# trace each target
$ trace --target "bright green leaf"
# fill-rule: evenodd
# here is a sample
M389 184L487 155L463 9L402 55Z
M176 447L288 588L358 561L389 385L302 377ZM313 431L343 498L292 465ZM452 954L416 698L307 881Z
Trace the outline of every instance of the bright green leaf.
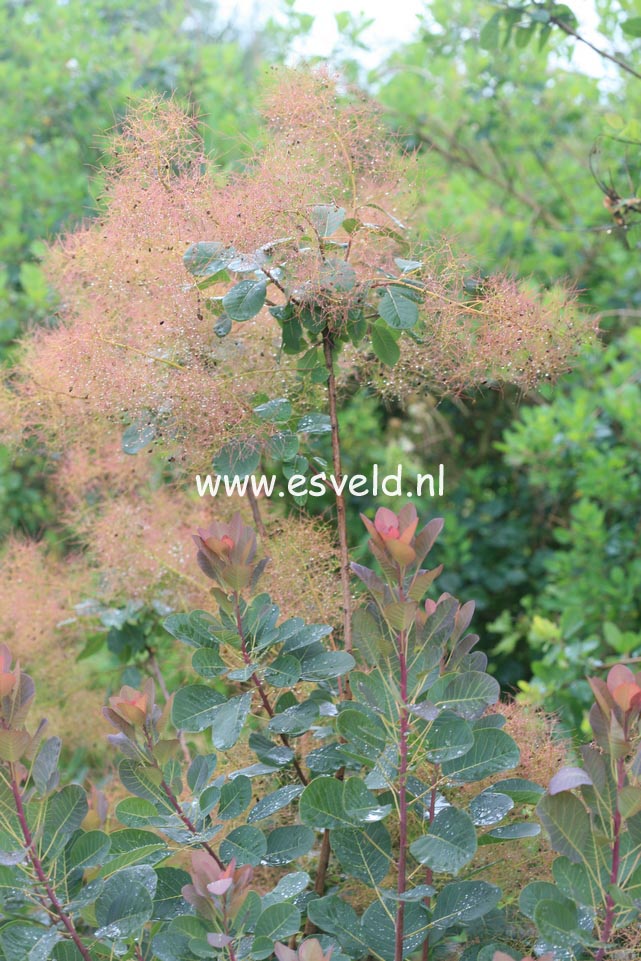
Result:
M419 838L411 844L410 851L419 862L439 873L446 872L455 876L473 857L477 849L477 840L475 827L469 815L454 807L446 807L437 813L429 829L429 833Z
M223 305L228 316L233 320L241 322L246 321L256 316L265 304L266 294L266 280L243 280L229 290L223 299Z

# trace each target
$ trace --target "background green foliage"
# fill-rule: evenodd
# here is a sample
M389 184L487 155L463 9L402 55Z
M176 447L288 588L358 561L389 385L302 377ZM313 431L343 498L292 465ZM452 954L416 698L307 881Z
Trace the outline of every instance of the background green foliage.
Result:
M206 117L216 143L209 144L229 162L238 157L239 141L232 151L229 135L242 126L250 143L252 128L250 100L255 67L251 50L242 48L227 28L215 27L210 4L148 0L51 3L40 0L30 4L8 1L0 11L1 46L0 73L5 102L0 123L0 166L3 171L0 211L1 224L0 259L5 296L0 317L0 337L6 348L25 323L46 319L51 309L47 285L37 264L42 241L95 211L96 202L88 182L100 160L104 133L122 117L128 99L155 92L192 100Z
M616 653L637 656L641 615L638 597L639 486L638 355L639 278L638 231L631 214L627 242L603 208L603 194L593 174L622 197L638 194L640 169L639 130L639 48L632 4L614 1L595 4L601 35L592 41L630 66L628 71L597 55L585 61L586 46L557 27L548 32L549 17L557 17L581 34L584 10L553 3L440 3L430 4L420 36L396 54L377 75L378 93L409 143L421 151L426 173L425 210L430 229L460 238L477 255L480 275L503 268L534 277L543 285L563 276L577 286L588 309L597 309L609 346L605 355L591 354L553 392L523 399L518 412L512 395L492 393L449 409L459 470L445 509L448 562L458 557L449 587L478 596L481 616L502 638L494 653L501 676L547 708L562 709L569 724L578 725L588 700L585 671ZM522 680L531 669L536 677L533 686ZM444 459L439 451L430 451L430 461Z

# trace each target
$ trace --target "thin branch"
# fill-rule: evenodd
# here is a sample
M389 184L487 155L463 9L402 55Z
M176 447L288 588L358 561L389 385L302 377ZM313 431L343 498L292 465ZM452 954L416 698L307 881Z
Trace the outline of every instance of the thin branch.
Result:
M247 488L247 493L253 519L259 534L263 539L267 539L268 535L261 514L259 504L250 483Z
M146 732L147 745L153 766L161 773L160 785L164 792L169 803L185 826L189 832L195 836L199 836L199 832L189 817L184 811L174 793L162 774L162 770L157 760L153 754L153 744L149 732ZM208 842L200 841L201 845L214 860L219 868L223 869L224 865L216 853Z
M288 296L287 292L285 288L278 279L273 274L267 267L261 266L261 270L264 275L287 297Z
M589 47L594 52L601 57L608 60L638 79L641 79L641 74L636 71L627 63L616 55L611 54L595 45L590 41L586 39L561 19L554 17L550 17L549 23L556 25L563 32Z
M513 185L480 165L474 156L462 145L450 142L448 148L441 145L430 135L418 129L415 134L421 141L451 163L470 169L482 179L497 186L510 196L528 208L549 227L558 229L563 225L558 219L532 197L520 191Z
M316 894L320 897L324 896L327 871L331 852L330 834L329 829L325 829L323 835L319 856L314 888ZM304 932L306 936L316 933L318 929L314 923L308 917Z
M103 343L135 353L154 362L162 364L183 371L187 368L173 361L160 357L154 355L128 344L100 336L98 336L98 340Z
M343 599L344 649L349 652L352 648L350 568L345 501L343 495L338 492L341 488L342 472L340 437L338 417L337 390L333 357L334 342L330 331L326 325L322 334L325 365L329 375L327 385L332 447L333 469L335 481L335 496L339 542L340 573ZM349 692L349 685L347 681L347 689Z
M181 820L193 835L198 835L199 833L190 818L185 813L170 787L163 776L160 783L166 795L168 800ZM224 865L208 842L202 842L202 846L216 862L220 868L224 868Z
M23 835L26 852L38 879L45 891L54 911L66 929L81 955L85 961L92 961L90 953L80 937L71 918L67 915L59 901L50 881L45 872L40 859L37 854L32 834L27 820L22 798L13 765L11 765L11 786L17 815Z

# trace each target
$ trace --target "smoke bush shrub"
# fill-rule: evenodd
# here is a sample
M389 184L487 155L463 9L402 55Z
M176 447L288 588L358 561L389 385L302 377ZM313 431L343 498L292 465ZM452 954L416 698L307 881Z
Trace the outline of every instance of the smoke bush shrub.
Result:
M34 686L3 647L0 680L2 720L2 899L13 919L0 926L0 945L6 957L100 958L113 955L190 961L204 957L290 958L287 950L340 957L398 959L420 950L427 959L433 946L477 931L480 918L493 918L487 932L500 929L500 888L475 876L471 866L478 844L501 844L539 831L532 819L505 821L515 804L536 802L543 790L527 780L502 776L519 762L519 748L502 729L503 717L485 712L499 698L498 684L485 672L486 656L473 650L478 636L466 632L474 608L447 595L426 602L423 597L441 570L422 567L442 526L436 519L417 532L417 513L408 506L397 515L382 507L366 526L381 573L353 564L370 598L354 615L354 653L334 649L330 626L281 617L270 596L256 587L268 559L258 557L255 532L236 515L230 523L216 522L195 536L198 564L212 581L218 613L173 614L165 621L168 632L191 648L197 682L178 689L164 711L157 703L151 678L138 690L125 686L103 711L121 758L117 771L127 795L114 809L121 830L106 832L80 785L58 786L59 738L44 738L42 723L32 735L25 724ZM176 732L189 734L191 757L186 761ZM500 779L475 793L459 791L490 777ZM233 765L237 750L244 765Z
M544 789L524 778L506 776L519 762L519 750L498 713L486 713L500 693L468 628L473 610L447 594L424 600L440 569L422 567L442 526L434 519L421 530L412 505L396 514L383 507L365 524L380 572L352 564L368 599L353 612L344 498L336 495L342 611L333 619L317 591L318 620L309 621L299 586L319 579L314 557L293 564L286 607L257 587L268 558L259 556L255 530L227 510L196 535L198 564L215 585L204 609L170 614L164 625L191 653L198 682L180 687L161 709L152 679L112 696L106 709L125 797L115 809L122 830L104 830L102 802L73 784L57 788L59 741L25 727L34 684L2 651L1 886L8 921L0 926L0 949L7 958L68 960L108 957L188 961L213 957L314 961L368 957L396 961L416 953L432 961L461 944L465 961L483 961L509 946L500 887L476 876L473 860L479 845L504 845L539 833L532 817L504 820L515 806L534 806ZM283 474L311 472L309 435L330 433L334 476L341 480L340 385L348 378L399 395L428 383L453 392L486 381L514 380L526 386L557 375L590 332L566 291L535 293L507 278L490 278L471 292L447 246L424 248L404 225L411 158L399 158L369 100L341 97L327 76L288 74L265 98L267 131L263 150L245 170L224 179L203 155L195 123L172 103L153 101L132 116L117 139L103 215L53 248L49 269L65 293L59 325L31 337L7 396L26 433L60 450L58 482L67 513L99 571L161 592L176 612L176 583L192 582L165 523L177 504L189 504L184 485L188 472L213 458L217 473L244 477L266 463L281 462ZM266 551L276 546L268 510L254 498L250 509ZM280 543L292 544L306 522L287 517ZM155 450L150 471L129 456Z
M332 470L340 483L342 470L338 415L343 384L405 398L416 389L459 392L481 382L515 381L526 387L559 374L593 330L566 290L537 292L508 278L494 277L470 290L469 268L442 242L424 243L412 228L413 162L388 135L375 104L360 94L339 93L332 77L284 71L266 86L263 107L265 130L260 150L240 172L222 172L204 153L197 122L174 102L152 99L132 111L112 140L112 162L106 172L101 215L55 243L46 258L47 275L60 294L59 321L24 338L21 359L3 392L0 429L13 444L30 437L52 464L48 482L66 541L78 546L84 565L96 571L100 603L121 609L130 601L180 608L198 593L183 553L159 533L173 518L193 515L192 476L212 470L239 476L275 466L286 476L320 470L312 443L320 431L332 434ZM345 500L336 497L340 579L339 595L331 577L336 565L334 538L299 513L296 549L271 550L280 599L296 613L289 591L309 539L311 555L325 560L318 577L316 606L344 610L342 639L349 651L351 626ZM68 613L51 624L62 649L72 642L58 624L69 621L84 593L67 580ZM252 512L260 533L279 525L278 505L262 504ZM223 506L218 498L219 515L228 518L237 505Z
M509 946L528 937L499 907L505 894L475 870L474 857L480 845L506 845L538 834L533 804L560 856L554 864L554 881L533 881L520 893L519 906L541 931L537 951L549 959L589 957L602 961L617 931L638 917L640 807L638 725L641 708L641 676L620 665L612 669L606 681L590 680L596 701L590 716L598 745L582 750L584 767L565 767L554 776L547 791L530 780L508 775L519 762L519 747L505 731L503 715L486 711L500 696L475 635L467 632L474 608L447 595L423 599L441 570L423 566L443 524L435 518L419 531L417 514L411 505L397 513L381 507L373 522L364 518L380 573L356 563L351 566L368 591L354 616L354 653L334 648L330 626L285 617L257 584L269 559L259 556L255 532L236 515L230 523L216 522L194 535L199 566L211 580L218 611L169 615L165 627L190 649L198 681L179 688L163 709L156 702L154 680L111 697L103 715L116 732L108 737L119 753L118 774L127 796L114 808L119 828L105 829L105 800L75 784L59 785L60 740L26 724L35 686L3 646L0 652L0 891L5 919L0 925L0 950L6 959L97 959L109 957L189 961L211 957L315 961L331 957L393 961L415 955L438 959L458 945L465 961L521 957ZM509 816L519 806L530 816ZM191 736L187 753L180 736Z

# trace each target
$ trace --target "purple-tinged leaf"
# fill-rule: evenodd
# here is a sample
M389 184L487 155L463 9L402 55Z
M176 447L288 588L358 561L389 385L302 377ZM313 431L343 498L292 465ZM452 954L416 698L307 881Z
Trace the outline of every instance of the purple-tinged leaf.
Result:
M352 571L368 588L374 594L383 594L385 586L381 578L372 570L362 565L353 562L349 565Z
M608 746L608 727L606 717L598 704L594 703L590 709L588 717L589 723L597 743L602 749L607 750Z
M453 646L452 652L448 661L448 669L454 669L460 662L472 649L479 642L479 635L475 634L467 634Z
M418 602L421 600L434 580L439 576L443 569L443 565L441 565L431 570L419 570L413 580L411 586L408 591L408 597Z
M453 643L457 642L470 625L475 609L475 602L471 600L461 606L455 617L455 627L452 638Z
M434 518L416 535L413 546L417 555L417 562L421 563L430 551L434 544L443 527L444 522L442 518Z
M562 792L571 790L582 785L592 786L592 780L588 773L582 768L571 766L567 766L558 771L552 778L549 785L548 791L551 796Z

